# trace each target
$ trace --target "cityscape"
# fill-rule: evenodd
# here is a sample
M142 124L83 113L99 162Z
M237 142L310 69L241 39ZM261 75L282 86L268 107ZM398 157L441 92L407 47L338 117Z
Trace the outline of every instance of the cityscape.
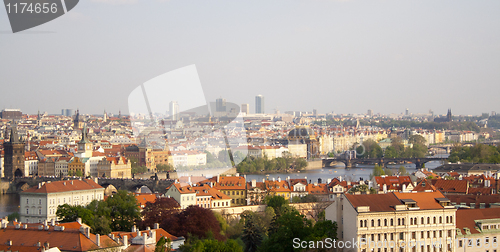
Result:
M265 96L257 95L255 99L255 113L249 113L249 104L235 105L219 97L214 103L214 112L208 114L182 110L182 105L175 101L168 103L168 112L150 117L143 115L109 114L105 111L100 115L83 114L79 109L62 109L60 114L24 114L20 109L5 109L1 111L1 209L4 246L11 246L32 236L27 249L64 250L64 246L73 246L72 251L156 249L162 237L169 238L162 242L165 250L191 250L210 239L224 241L218 245L230 250L247 249L253 245L247 239L258 239L254 249L275 250L272 239L287 239L271 231L273 223L281 218L294 216L305 221L300 229L323 233L318 237L290 237L290 244L279 244L287 249L334 249L333 241L359 241L355 247L335 248L358 251L384 247L376 242L407 242L410 250L432 251L437 240L441 250L458 251L470 242L497 244L499 206L500 117L494 112L473 116L454 115L449 108L446 115L413 114L407 109L399 115L374 114L371 109L365 114L319 114L315 110L265 113ZM215 219L215 228L195 218L208 213ZM181 228L187 218L197 221L195 226ZM212 238L206 238L208 230L218 233ZM83 235L81 244L72 236ZM267 218L273 219L271 223L260 223ZM34 241L45 236L43 243Z
M0 252L287 252L291 251L380 252L499 252L500 222L500 37L500 1L429 0L411 1L389 0L248 1L110 0L4 0L5 10L0 13Z

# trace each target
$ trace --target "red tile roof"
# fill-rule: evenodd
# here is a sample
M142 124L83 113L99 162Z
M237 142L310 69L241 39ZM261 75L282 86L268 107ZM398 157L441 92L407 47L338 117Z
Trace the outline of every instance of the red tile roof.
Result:
M82 190L101 189L105 189L90 179L84 179L82 180L70 180L47 182L43 184L39 189L37 185L22 192L23 193L53 193L60 192L75 191Z
M41 242L42 247L45 242L48 242L50 247L57 247L62 251L85 251L117 247L121 245L104 235L100 236L101 245L97 247L96 240L96 235L91 234L88 238L77 229L67 229L63 231L55 231L53 226L48 230L40 230L36 227L32 227L16 229L12 225L4 229L1 230L0 240L0 244L6 244L8 240L12 241L12 246L36 247L36 243Z
M360 206L369 206L371 212L384 212L395 211L394 206L402 204L398 198L392 193L386 194L375 194L357 195L345 194L346 198L355 209Z
M475 220L488 219L496 219L500 218L500 212L498 208L485 208L483 209L458 209L456 213L456 228L461 230L462 234L465 234L464 228L468 228L470 230L471 234L475 234L480 233L476 228L476 224Z
M221 176L220 178L219 176L219 181L214 187L218 189L219 190L246 190L246 182L244 177L238 176Z
M441 192L437 191L435 192L427 192L409 193L405 193L395 192L393 193L397 198L401 200L406 199L411 199L415 201L416 201L418 207L422 210L439 209L443 209L443 205L442 207L436 200L436 198L445 198L445 197Z
M458 193L467 194L468 190L468 181L464 180L453 180L435 179L430 180L437 190L439 190L444 193Z

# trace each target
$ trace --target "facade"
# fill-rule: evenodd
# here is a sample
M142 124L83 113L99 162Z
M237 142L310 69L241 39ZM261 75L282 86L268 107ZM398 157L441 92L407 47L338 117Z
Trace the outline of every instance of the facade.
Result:
M132 178L131 171L131 162L124 157L103 157L98 163L98 172L97 176L101 177L114 178Z
M326 219L338 222L338 240L359 242L359 247L345 248L344 251L411 252L424 252L455 251L455 239L456 207L449 205L449 201L439 192L399 193L395 192L384 194L376 194L356 195L344 194L325 210ZM442 244L441 249L432 244Z
M38 176L56 176L55 164L57 159L58 158L53 157L49 157L38 162Z
M35 176L38 172L38 158L35 152L25 152L25 161L24 176L26 177L31 176Z
M65 204L76 205L80 205L84 206L88 204L93 200L104 200L104 188L97 184L94 180L86 180L69 180L41 183L37 186L28 189L20 193L20 216L22 222L27 223L41 223L45 221L57 220L56 212L58 206Z
M414 186L410 178L410 176L389 176L384 175L380 176L374 176L373 179L373 186L378 192L382 193L402 191L403 192L409 192L413 190Z
M78 174L81 176L86 176L85 163L82 159L78 157L73 157L68 164L68 175L72 176L76 176Z
M195 205L197 204L196 195L196 191L190 186L182 186L178 183L175 183L170 186L165 194L166 197L171 197L175 199L179 204L182 210L183 209L184 209L191 205Z
M278 180L268 181L267 179L264 183L266 187L266 189L269 193L269 195L276 196L281 196L287 200L291 199L291 190L287 181L279 179L278 177Z
M177 101L171 101L169 104L169 109L170 115L172 120L179 120L179 105Z
M244 177L238 176L219 176L217 182L214 187L226 195L231 198L231 206L239 206L246 205L246 181Z
M21 110L17 109L5 109L0 112L0 116L2 119L17 120L21 119L22 118L22 114Z

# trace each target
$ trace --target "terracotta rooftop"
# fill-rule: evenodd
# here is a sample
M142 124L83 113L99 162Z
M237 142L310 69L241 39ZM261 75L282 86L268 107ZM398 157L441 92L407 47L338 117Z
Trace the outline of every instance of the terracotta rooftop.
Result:
M453 180L435 179L430 180L437 190L439 190L444 193L458 193L467 194L468 190L468 181L464 180Z
M371 212L384 212L395 211L394 206L402 204L398 198L392 193L386 194L375 194L357 195L345 194L346 198L355 209L360 206L369 206Z
M436 198L445 198L445 197L441 192L437 191L435 192L428 192L408 193L404 193L396 192L392 193L399 199L402 200L407 199L411 199L415 201L418 207L422 210L439 209L443 209L443 205L442 207L436 200Z
M75 191L82 190L101 189L105 189L90 179L84 179L82 180L70 180L47 182L43 184L40 188L37 186L32 187L20 193L53 193L60 192Z
M458 209L456 213L456 228L460 230L464 235L465 233L464 228L468 228L471 234L475 234L480 233L476 228L476 224L475 220L490 219L496 219L500 218L500 212L498 208L486 208L482 209Z

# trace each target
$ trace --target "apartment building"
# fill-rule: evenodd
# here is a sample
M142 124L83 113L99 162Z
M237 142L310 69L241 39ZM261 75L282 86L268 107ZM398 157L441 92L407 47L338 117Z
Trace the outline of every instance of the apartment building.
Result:
M338 222L338 240L358 242L359 247L344 248L344 251L354 251L365 252L369 251L384 252L432 252L455 251L455 239L456 207L449 205L449 200L439 192L429 192L407 193L394 192L385 194L364 194L358 195L344 194L325 210L326 219ZM441 247L433 246L440 243Z
M65 204L76 205L80 205L84 206L88 204L93 200L104 200L104 188L102 187L93 180L86 179L84 180L69 180L40 183L38 186L32 187L20 193L20 220L26 223L41 223L45 221L57 220L56 212L58 206Z
M456 252L494 252L498 251L500 245L498 239L500 236L500 209L496 208L487 208L483 209L461 209L457 210L456 239Z

